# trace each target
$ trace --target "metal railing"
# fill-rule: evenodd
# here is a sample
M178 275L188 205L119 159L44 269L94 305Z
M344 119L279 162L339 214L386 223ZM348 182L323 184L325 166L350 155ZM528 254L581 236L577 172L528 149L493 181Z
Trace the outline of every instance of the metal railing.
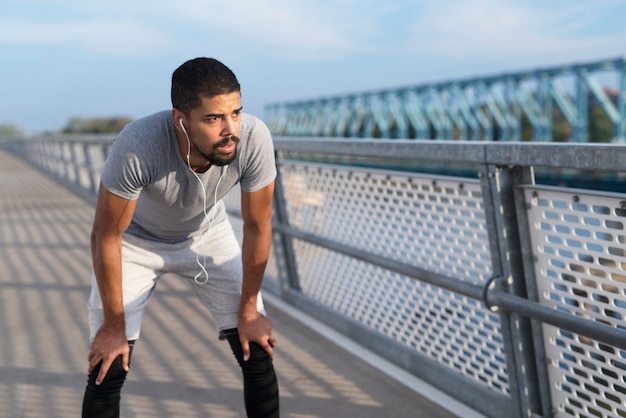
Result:
M275 139L279 172L274 206L274 243L264 288L489 417L626 417L626 332L623 319L626 314L626 196L623 181L626 147L617 145L502 143L443 141L360 140L279 137ZM94 195L109 141L56 138L12 143L13 149L38 166ZM225 198L236 230L241 235L238 192Z

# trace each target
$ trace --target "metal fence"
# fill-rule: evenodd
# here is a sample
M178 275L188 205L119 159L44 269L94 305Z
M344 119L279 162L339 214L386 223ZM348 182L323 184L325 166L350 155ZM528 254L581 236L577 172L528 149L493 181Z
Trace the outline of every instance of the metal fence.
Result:
M276 137L279 173L274 206L274 243L264 288L489 417L626 417L626 331L623 324L626 313L626 195L622 186L626 146L617 145L500 143L444 141L360 140ZM107 151L109 140L56 138L12 143L13 149L40 167L94 195L99 181L98 173ZM226 197L236 231L241 234L238 192Z

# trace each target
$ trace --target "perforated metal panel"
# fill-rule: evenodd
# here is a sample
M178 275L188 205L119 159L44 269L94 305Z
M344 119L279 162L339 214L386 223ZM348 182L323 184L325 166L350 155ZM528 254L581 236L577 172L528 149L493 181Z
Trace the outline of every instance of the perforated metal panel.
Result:
M625 327L626 305L626 258L625 253L626 195L583 193L579 191L563 192L547 188L527 188L525 192L529 208L529 218L532 244L536 258L535 274L539 291L540 303L577 316L621 328ZM626 417L626 352L579 335L548 325L543 325L551 387L552 404L557 417Z
M265 276L264 281L269 281L273 282L275 286L279 286L279 270L278 272L279 261L276 252L276 247L272 246L265 272ZM239 186L235 186L223 199L223 200L227 208L237 212L241 212L241 191ZM229 218L236 236L240 244L243 242L243 222L241 218L236 216L231 216Z
M405 173L296 162L288 161L280 167L286 194L288 217L292 226L313 234L357 248L472 283L484 283L491 275L491 262L480 185L478 180L435 176L421 176ZM304 294L358 321L499 392L508 393L509 388L498 315L494 315L480 302L296 239L295 250L301 289Z
M305 164L284 164L282 170L286 192L290 224L305 231L357 248L473 283L481 283L491 276L491 263L483 210L480 183L476 180L429 176L420 177L405 173L370 170L347 169L339 166Z

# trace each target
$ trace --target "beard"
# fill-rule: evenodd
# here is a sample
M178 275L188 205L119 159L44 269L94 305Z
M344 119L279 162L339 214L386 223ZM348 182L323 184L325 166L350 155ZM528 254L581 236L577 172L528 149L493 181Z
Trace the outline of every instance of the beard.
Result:
M218 166L224 166L230 164L236 158L237 154L237 146L240 141L239 137L233 135L226 137L217 143L213 145L211 151L208 153L200 149L193 139L191 140L196 150L202 157L213 165ZM230 154L225 154L221 152L219 148L230 144L231 141L235 143L236 146L234 151Z

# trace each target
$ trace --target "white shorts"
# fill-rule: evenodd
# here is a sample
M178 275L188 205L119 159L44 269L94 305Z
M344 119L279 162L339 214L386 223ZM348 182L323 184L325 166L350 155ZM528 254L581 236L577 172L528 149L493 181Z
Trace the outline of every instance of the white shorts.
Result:
M218 331L237 327L241 292L242 273L241 250L230 223L226 221L212 226L210 233L205 235L204 240L199 237L175 243L153 241L125 235L122 244L122 280L127 340L134 340L139 337L144 311L160 277L166 273L175 275L189 282L200 300L210 311ZM90 331L90 338L92 341L103 322L102 303L93 271L91 291L88 303ZM206 278L197 262L197 254L209 277L206 283L202 283ZM257 310L265 315L262 298L259 293ZM201 273L196 282L194 277Z

